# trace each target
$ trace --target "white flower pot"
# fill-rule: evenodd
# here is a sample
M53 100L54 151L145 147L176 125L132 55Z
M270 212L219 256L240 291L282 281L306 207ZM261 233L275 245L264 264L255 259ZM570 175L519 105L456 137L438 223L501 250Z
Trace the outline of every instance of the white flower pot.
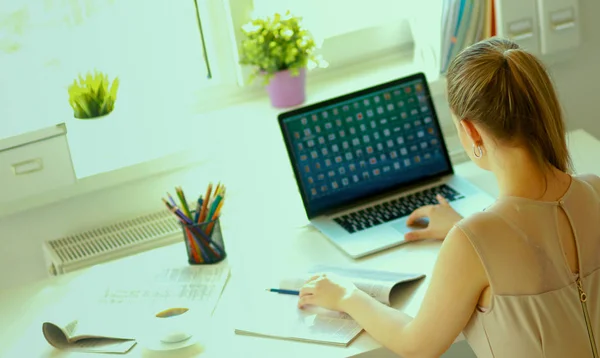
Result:
M115 105L115 109L111 112L103 116L86 119L80 119L73 116L66 122L67 131L75 135L80 133L84 133L88 135L92 132L96 135L101 136L110 135L110 132L115 128L118 115L119 115Z

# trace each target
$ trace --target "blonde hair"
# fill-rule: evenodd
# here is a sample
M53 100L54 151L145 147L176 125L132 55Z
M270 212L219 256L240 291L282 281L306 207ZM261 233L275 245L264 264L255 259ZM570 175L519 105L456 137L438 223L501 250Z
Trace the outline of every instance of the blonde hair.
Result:
M493 38L477 43L463 50L450 64L447 75L447 89L450 108L460 120L467 119L482 126L495 138L504 143L525 145L542 168L553 166L564 172L571 170L571 162L566 143L564 121L561 107L549 76L541 62L535 57L509 40Z

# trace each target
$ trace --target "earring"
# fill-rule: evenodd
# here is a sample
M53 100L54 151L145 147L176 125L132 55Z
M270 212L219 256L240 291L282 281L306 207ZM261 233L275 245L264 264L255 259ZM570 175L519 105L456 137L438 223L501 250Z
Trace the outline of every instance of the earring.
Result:
M475 158L479 159L480 158L483 156L483 151L481 146L479 145L475 146L477 145L473 144L473 151Z

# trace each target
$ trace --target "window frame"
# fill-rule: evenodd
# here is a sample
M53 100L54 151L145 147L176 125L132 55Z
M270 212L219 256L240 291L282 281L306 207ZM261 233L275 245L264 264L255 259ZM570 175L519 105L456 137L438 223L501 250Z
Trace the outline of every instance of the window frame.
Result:
M443 5L436 0L421 0L420 9L427 9L427 11L413 10L414 2L407 2L406 6L411 8L408 15L399 19L399 21L407 21L412 37L412 43L403 43L398 45L403 48L397 54L391 53L385 57L393 58L394 56L405 57L411 50L413 54L412 64L416 62L421 64L424 72L430 77L437 79L439 74L441 45L441 18ZM232 36L233 45L235 49L234 54L237 63L241 59L239 55L243 38L241 27L251 19L254 0L223 0L232 13L230 25L233 31ZM248 79L251 69L246 66L242 67L238 65L237 72L239 86L254 89L257 85L249 84ZM319 68L311 71L311 77L326 77L326 73L334 69L323 69ZM378 59L367 61L361 61L363 66L368 67L371 63L376 63ZM431 21L432 16L440 19L439 21ZM347 67L354 67L355 63L350 63ZM343 65L334 70L343 70ZM367 30L363 27L360 31Z

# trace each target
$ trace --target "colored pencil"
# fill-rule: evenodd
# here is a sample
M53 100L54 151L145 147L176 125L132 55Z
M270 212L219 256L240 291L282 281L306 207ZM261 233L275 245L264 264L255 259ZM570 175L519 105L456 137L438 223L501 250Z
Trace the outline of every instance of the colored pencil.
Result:
M200 216L199 221L202 222L206 219L206 216L207 212L206 211L209 204L211 192L212 190L212 183L209 183L204 199L204 201L202 209Z
M205 257L202 251L201 246L202 245L196 245L195 239L194 239L192 234L188 228L184 227L185 232L189 243L190 244L189 248L193 257L195 261L201 263L205 262Z
M221 187L221 183L219 181L216 187L214 192L214 196L218 195Z
M185 228L187 234L190 239L196 243L197 249L202 260L203 261L199 263L207 262L211 260L211 258L207 251L202 247L204 246L200 241L195 235L189 227Z
M220 254L216 252L214 248L210 246L210 242L207 241L202 235L198 227L190 226L185 225L193 225L190 219L185 216L182 212L175 207L172 206L163 199L165 203L169 208L180 220L184 226L184 228L192 233L191 238L188 235L188 239L192 240L190 243L191 247L196 251L196 246L201 249L202 245L211 251L205 253L205 256L213 259L220 258Z
M164 199L162 199L163 201L170 211L176 215L185 227L186 224L188 224L187 218L179 211L179 213L176 207L171 205ZM196 248L195 250L195 244L194 240L186 228L186 233L188 233L187 237L189 246L193 256L197 261L198 257L196 253L195 255Z
M220 215L224 203L226 188L224 184L218 182L213 191L213 184L209 183L204 198L201 194L195 204L195 210L191 212L183 190L180 186L175 187L176 193L180 203L178 204L169 193L167 193L168 201L163 198L161 198L165 205L178 219L181 223L184 230L184 237L187 243L189 259L197 263L209 263L217 261L225 255L224 247L212 239L213 230Z
M218 195L217 195L211 204L206 218L205 219L206 222L212 221L212 218L219 204L222 200L222 196L220 194Z
M188 218L176 207L170 206L165 200L165 203L174 214L179 217L180 221L185 224L189 225L193 225L193 222ZM194 237L198 238L200 241L200 239L204 239L205 243L205 245L209 245L209 242L206 242L206 239L200 233L201 230L196 226L190 226L189 229L194 233Z
M183 191L181 188L182 187L178 187L177 186L176 191L181 203L181 207L183 210L183 211L188 218L192 219L192 217L189 209L188 204Z
M188 226L194 237L198 240L199 244L203 246L206 250L207 255L214 259L214 258L218 258L221 256L219 252L222 250L218 249L215 249L214 244L211 239L207 237L205 233L197 226Z
M170 202L173 206L176 206L176 203L173 198L168 192L167 194L168 198Z
M213 229L215 225L216 220L219 218L220 211L222 206L223 206L224 201L222 200L221 200L212 217L211 218L210 223L207 228L207 231L206 231L209 236L209 238L212 234Z
M169 209L171 211L182 220L187 224L193 224L193 222L176 206L174 206L170 204L164 199L162 199L163 201Z

